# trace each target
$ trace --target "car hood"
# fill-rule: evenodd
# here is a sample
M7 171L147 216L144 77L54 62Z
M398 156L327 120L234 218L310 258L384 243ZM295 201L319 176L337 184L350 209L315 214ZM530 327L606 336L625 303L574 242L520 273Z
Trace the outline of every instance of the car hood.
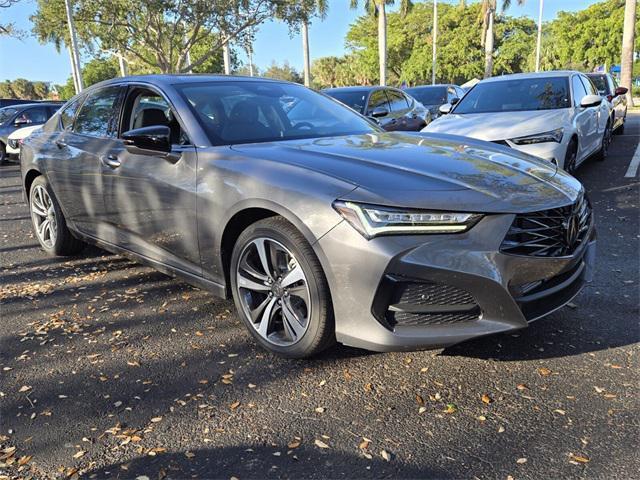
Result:
M465 136L489 141L504 140L545 132L559 128L570 122L571 109L557 109L554 110L506 112L467 114L459 114L453 113L439 117L436 121L429 124L423 131L446 133Z
M358 187L341 199L384 205L445 210L450 209L479 212L510 213L541 210L573 202L581 189L580 183L572 177L556 170L554 165L506 147L452 135L391 132L372 134L232 146L233 150L241 152L244 156L290 164L340 179Z

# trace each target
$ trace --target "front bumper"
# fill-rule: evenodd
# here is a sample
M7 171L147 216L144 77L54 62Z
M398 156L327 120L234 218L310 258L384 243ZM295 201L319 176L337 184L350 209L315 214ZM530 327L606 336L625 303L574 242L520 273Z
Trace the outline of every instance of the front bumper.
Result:
M499 251L501 244L514 219L514 214L488 215L468 232L454 235L390 236L366 240L344 221L317 242L316 249L322 261L331 291L336 321L336 338L344 344L376 351L409 350L444 347L480 336L526 328L530 322L548 314L568 303L591 277L595 259L595 230L592 224L585 241L568 257L534 257L503 254ZM463 300L466 316L451 317L451 311L441 311L430 318L444 320L417 324L410 322L390 323L388 313L399 305L393 305L393 282L426 282L430 285L444 285L459 292L467 293L473 301Z
M563 142L559 143L555 142L548 142L526 145L517 145L510 141L504 141L505 144L510 147L523 152L537 157L555 164L562 168L564 167L564 161L566 154L567 144L567 140L563 138Z

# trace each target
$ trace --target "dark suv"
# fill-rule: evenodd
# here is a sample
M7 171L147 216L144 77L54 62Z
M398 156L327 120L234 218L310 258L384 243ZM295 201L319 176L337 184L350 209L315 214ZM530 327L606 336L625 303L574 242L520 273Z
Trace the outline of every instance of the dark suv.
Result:
M402 91L391 87L375 87L360 86L356 87L346 87L326 89L321 92L326 94L364 115L372 118L387 131L419 131L431 122L432 117L429 111L419 101Z
M9 135L18 129L23 127L44 124L62 105L62 103L41 103L33 103L21 104L0 108L0 164L2 164L7 160L6 147Z

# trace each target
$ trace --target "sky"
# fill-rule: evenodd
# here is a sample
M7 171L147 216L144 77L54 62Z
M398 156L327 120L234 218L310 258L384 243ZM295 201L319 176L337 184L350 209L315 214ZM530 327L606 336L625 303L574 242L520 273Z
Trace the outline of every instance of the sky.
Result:
M0 80L22 78L52 82L59 84L65 83L70 74L69 54L65 51L57 52L52 44L42 45L32 37L28 36L22 40L0 37ZM331 55L340 56L345 52L344 39L350 25L363 11L362 7L357 11L349 9L349 0L329 0L329 13L323 22L317 20L312 24L309 30L311 58ZM300 35L290 37L288 27L281 22L270 21L260 27L254 46L254 62L260 69L265 69L274 61L280 64L286 60L298 70L302 70L302 48ZM31 24L29 18L36 10L36 0L22 0L8 9L2 9L2 22L14 22L18 29L30 32ZM559 10L574 11L583 9L597 0L545 0L543 20L553 20ZM513 16L526 16L537 20L538 16L539 0L527 0L524 6L519 6L514 0L508 13ZM457 3L459 0L439 0L440 2ZM247 60L241 55L242 61Z

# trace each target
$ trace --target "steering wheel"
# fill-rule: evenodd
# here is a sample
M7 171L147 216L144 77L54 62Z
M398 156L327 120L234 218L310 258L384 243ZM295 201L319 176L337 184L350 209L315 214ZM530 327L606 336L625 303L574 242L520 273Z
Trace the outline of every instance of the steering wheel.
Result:
M303 122L300 122L293 126L293 130L297 130L308 129L310 130L314 128L314 125L309 122L305 122L307 121Z

